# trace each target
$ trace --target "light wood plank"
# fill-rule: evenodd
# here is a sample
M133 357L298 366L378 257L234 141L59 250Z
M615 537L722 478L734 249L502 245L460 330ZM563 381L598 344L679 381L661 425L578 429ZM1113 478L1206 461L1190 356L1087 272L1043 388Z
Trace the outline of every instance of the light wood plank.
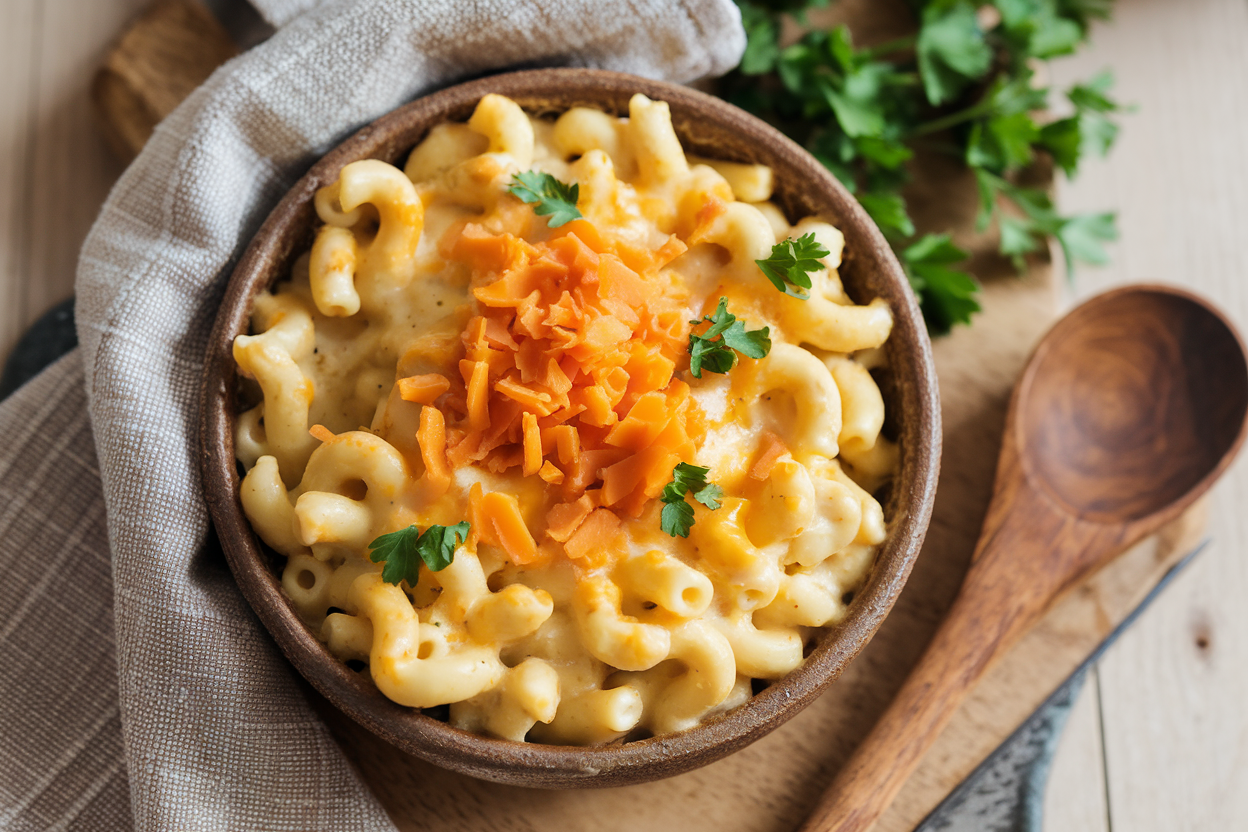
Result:
M1114 24L1098 28L1090 51L1053 67L1056 80L1065 82L1110 65L1117 71L1122 97L1139 105L1139 112L1126 118L1120 144L1106 163L1092 165L1078 181L1060 189L1060 203L1065 210L1119 209L1122 235L1109 268L1080 270L1077 286L1080 295L1132 280L1153 279L1187 285L1219 302L1243 332L1248 322L1248 247L1243 243L1248 212L1248 108L1244 104L1248 82L1248 6L1237 0L1126 0L1118 4ZM1248 461L1241 460L1214 493L1210 533L1215 542L1108 655L1100 669L1112 825L1120 830L1248 829L1248 715L1242 695L1248 684L1248 604L1248 558L1244 541L1248 538ZM1056 773L1050 803L1063 801L1067 772Z
M30 219L28 166L33 102L36 94L34 67L37 58L33 34L37 27L39 13L38 0L6 0L4 7L6 25L0 28L0 357L7 356L24 323L22 304L22 276L25 271L28 250L27 238Z
M1054 758L1044 802L1044 829L1064 832L1108 832L1108 822L1104 776L1104 761L1099 714L1099 693L1097 674L1091 671L1072 709Z
M33 33L38 51L38 98L33 114L32 141L28 153L30 171L28 259L20 279L22 323L28 323L57 302L72 295L77 258L82 243L109 190L123 168L104 145L88 95L91 76L122 26L146 5L146 0L40 0L41 12L38 30Z

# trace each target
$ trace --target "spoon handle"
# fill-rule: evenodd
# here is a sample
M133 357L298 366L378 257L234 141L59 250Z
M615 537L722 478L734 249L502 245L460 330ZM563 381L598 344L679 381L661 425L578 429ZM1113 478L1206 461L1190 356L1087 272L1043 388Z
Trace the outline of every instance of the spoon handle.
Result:
M1025 484L1016 480L997 489L974 558L960 592L926 650L886 712L837 775L812 812L800 832L864 832L883 814L914 769L993 661L1004 653L1060 592L1092 568L1096 554L1111 542L1063 513Z

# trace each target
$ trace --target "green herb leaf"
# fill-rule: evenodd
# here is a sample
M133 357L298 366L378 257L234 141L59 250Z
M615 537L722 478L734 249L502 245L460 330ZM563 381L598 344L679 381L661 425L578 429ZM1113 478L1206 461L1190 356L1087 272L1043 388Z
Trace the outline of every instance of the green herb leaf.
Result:
M1109 115L1130 110L1119 105L1108 97L1108 92L1112 88L1114 80L1111 72L1106 71L1099 74L1085 84L1073 86L1067 93L1068 99L1076 108L1081 140L1081 151L1083 155L1104 156L1112 146L1118 134L1118 126L1109 119Z
M1014 80L995 82L979 106L984 114L974 122L967 141L966 160L969 167L987 169L998 174L1019 168L1029 163L1033 159L1032 145L1040 140L1040 131L1030 113L1043 107L1047 96L1047 90L1033 88L1030 83L1031 73L1027 71Z
M1040 140L1041 132L1028 113L1014 113L1006 115L1000 115L975 123L971 129L966 155L967 164L972 167L984 168L998 172L1023 167L1033 159L1032 145Z
M740 7L747 38L747 44L738 69L746 75L759 75L773 70L780 55L780 49L778 44L779 26L772 16L762 9L748 3L742 3Z
M673 537L687 538L694 521L694 511L691 505L685 502L682 497L679 501L666 503L662 509L660 518L662 531Z
M770 350L769 326L747 332L743 323L726 310L727 299L721 296L715 314L689 322L695 326L708 321L712 325L701 333L691 332L689 337L690 371L695 378L701 378L704 370L717 373L726 373L736 365L738 352L752 358L764 358Z
M1058 0L1057 4L1060 14L1077 22L1086 31L1091 19L1109 19L1111 11L1113 0Z
M916 47L921 76L928 101L935 107L951 101L970 83L983 77L992 64L993 51L985 41L973 6L967 2L932 2L924 9L921 28Z
M995 4L1001 13L1003 27L1010 38L1019 44L1020 50L1030 57L1045 59L1073 52L1085 35L1085 29L1078 21L1062 15L1055 0L996 0Z
M999 251L1004 255L1010 257L1016 270L1020 272L1025 271L1025 254L1039 250L1040 242L1035 235L1032 225L1014 217L1002 214L999 219L1000 238Z
M829 82L822 85L823 94L845 133L851 137L877 137L883 134L887 121L885 106L880 97L894 71L887 64L871 63L848 71L839 87Z
M894 138L886 137L863 137L854 141L855 148L861 157L882 167L887 170L895 170L914 156L913 151L900 141Z
M452 563L457 546L468 538L470 527L468 522L463 522L450 526L430 525L422 534L415 524L398 531L382 535L369 544L371 562L385 563L382 573L383 581L397 585L405 581L412 587L417 583L420 563L424 562L431 571L440 571Z
M1042 190L1020 187L997 178L993 185L1023 212L1023 217L1020 228L1036 235L1053 236L1062 248L1066 262L1068 279L1072 279L1075 262L1082 262L1099 266L1109 261L1103 244L1117 239L1116 219L1114 213L1094 213L1065 217L1057 213L1048 194ZM1003 224L1002 233L1003 253L1009 254L1004 247L1007 243L1006 233L1011 234L1008 245L1017 246L1017 235Z
M537 204L533 212L540 216L549 216L548 227L554 228L583 217L576 205L579 194L579 186L575 183L570 185L563 183L550 174L531 170L513 175L512 182L509 192L527 204Z
M980 199L976 221L976 231L985 231L990 223L996 209L996 203L1002 180L986 170L976 168L974 172Z
M915 227L907 212L905 202L901 194L895 193L889 194L861 194L857 199L888 239L909 238L915 234Z
M1056 164L1061 168L1068 178L1073 178L1077 173L1084 143L1081 126L1081 119L1076 116L1053 121L1043 126L1039 132L1038 143L1051 153Z
M1109 257L1104 248L1103 244L1117 239L1116 215L1110 211L1106 213L1083 214L1064 219L1054 234L1062 248L1069 271L1073 271L1073 263L1083 262L1095 265L1102 265L1109 262Z
M969 322L971 315L981 309L975 298L980 286L968 273L951 268L951 264L963 262L969 255L954 245L947 234L928 234L900 252L900 259L912 286L919 298L924 317L929 329L936 334L946 333L956 324Z
M764 274L777 289L792 297L803 299L808 298L808 293L796 291L791 286L809 290L813 285L809 274L824 267L819 258L830 256L831 252L817 242L812 231L795 240L788 239L774 245L768 258L755 261Z
M722 335L723 341L727 346L748 357L756 359L761 359L769 353L771 344L768 327L759 330L747 331L743 322L738 320L726 329Z
M724 493L722 489L719 485L711 483L707 485L693 494L693 498L698 502L710 509L715 510L721 507L721 503Z
M702 467L683 462L676 465L673 471L673 480L667 488L679 489L679 496L683 497L686 492L700 490L708 484L709 467ZM669 493L665 488L664 499L666 500ZM672 491L673 495L678 492Z
M673 471L673 480L662 490L661 499L665 504L660 517L662 530L674 537L688 537L689 530L694 523L694 509L685 499L686 494L692 493L694 499L713 511L720 507L723 492L719 485L706 482L709 469L682 462L676 465Z

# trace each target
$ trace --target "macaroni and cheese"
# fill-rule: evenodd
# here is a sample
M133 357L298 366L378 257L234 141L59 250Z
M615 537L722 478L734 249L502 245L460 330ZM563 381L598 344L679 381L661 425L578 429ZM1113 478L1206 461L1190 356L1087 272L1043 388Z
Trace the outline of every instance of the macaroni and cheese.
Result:
M391 700L417 709L448 705L452 725L515 741L590 744L683 730L750 697L753 680L775 680L799 666L816 629L836 624L870 569L886 530L882 508L872 495L896 467L897 447L881 434L885 406L869 370L893 324L885 302L852 303L837 277L844 239L834 226L812 217L791 225L772 203L769 168L688 158L676 136L666 104L635 95L627 119L577 107L552 120L531 117L507 97L486 95L468 122L435 126L399 168L377 160L354 161L314 199L321 226L288 280L256 298L250 334L237 337L233 352L253 406L237 420L236 453L244 468L242 507L260 538L286 558L281 586L333 655L366 665L376 686ZM793 240L808 252L796 286L771 280L758 265Z

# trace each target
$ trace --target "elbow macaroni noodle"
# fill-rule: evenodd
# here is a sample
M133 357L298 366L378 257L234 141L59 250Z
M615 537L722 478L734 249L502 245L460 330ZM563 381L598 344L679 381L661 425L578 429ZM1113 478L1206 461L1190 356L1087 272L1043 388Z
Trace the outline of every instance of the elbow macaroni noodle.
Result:
M753 679L778 679L799 666L815 633L842 620L886 533L883 510L872 495L897 468L897 446L883 436L884 399L858 353L876 362L893 320L883 300L855 305L837 276L844 240L836 227L814 217L791 225L772 203L770 168L685 156L664 103L634 96L627 120L579 107L552 121L531 117L507 97L486 95L466 124L440 124L412 151L403 170L375 159L353 162L314 198L321 225L310 253L296 261L291 280L256 298L251 334L237 337L233 353L254 405L237 418L236 454L246 470L241 503L259 537L287 559L281 584L300 614L343 661L365 662L377 688L397 703L418 708L448 705L454 726L511 740L589 744L684 730L749 698ZM691 377L685 348L691 326L721 298L751 327L771 326L772 348L762 359L744 358L728 374ZM386 583L368 554L371 540L409 526L451 525L469 518L473 528L448 567L435 573L422 565L416 585ZM658 495L677 460L706 467L725 495L718 510L699 505L687 540L660 531ZM753 261L768 257L774 244L810 233L828 250L805 302L775 291ZM555 230L508 192L513 174L531 169L578 184L581 219ZM558 354L541 352L515 334L523 327L563 343ZM543 283L512 287L564 256ZM666 452L675 412L681 415L677 457ZM537 301L553 284L565 289L557 300ZM649 461L627 480L628 459Z

